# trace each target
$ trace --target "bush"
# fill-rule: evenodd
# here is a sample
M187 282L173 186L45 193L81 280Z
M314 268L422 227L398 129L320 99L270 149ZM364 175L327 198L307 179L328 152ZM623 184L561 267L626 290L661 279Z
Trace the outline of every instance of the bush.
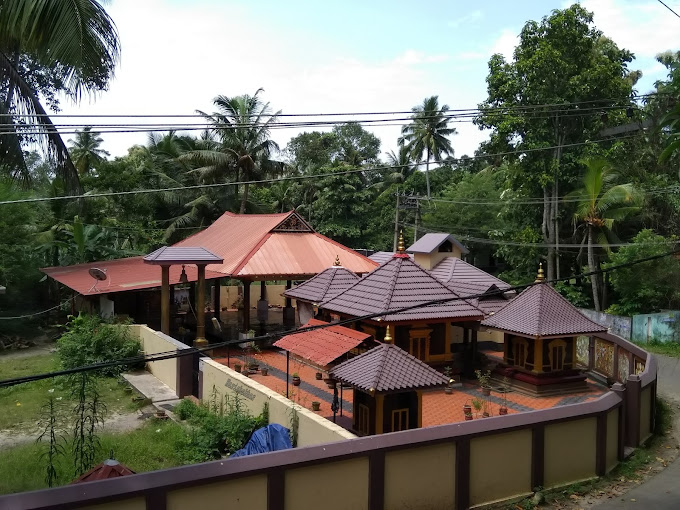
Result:
M138 356L140 352L140 345L138 341L132 338L129 329L126 325L113 323L92 315L81 314L76 317L72 316L70 322L66 325L67 331L58 341L58 352L63 368L69 369L91 364L116 360ZM132 367L128 365L119 365L101 369L101 374L109 376L115 376Z
M240 398L236 397L232 399L219 397L214 393L211 399L210 403L198 405L189 400L183 400L172 410L182 419L187 419L192 428L190 433L179 446L184 461L188 463L201 462L219 458L226 454L230 454L244 447L251 434L255 430L268 424L267 409L259 416L253 417L242 404Z

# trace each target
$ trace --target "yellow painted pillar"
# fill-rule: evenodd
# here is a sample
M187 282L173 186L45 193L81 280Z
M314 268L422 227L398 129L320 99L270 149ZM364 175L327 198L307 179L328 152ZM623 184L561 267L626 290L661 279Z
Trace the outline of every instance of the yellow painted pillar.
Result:
M534 372L543 372L543 338L536 338L534 342Z
M384 408L383 410L384 404L384 394L376 394L374 398L375 398L376 410L375 417L376 415L376 434L382 434L383 432L384 414L383 416Z
M198 265L198 285L196 293L196 309L197 319L196 338L194 342L194 346L203 346L208 343L205 337L205 265Z
M162 274L161 289L161 332L168 335L170 334L170 296L169 273L169 266L163 264L161 267Z

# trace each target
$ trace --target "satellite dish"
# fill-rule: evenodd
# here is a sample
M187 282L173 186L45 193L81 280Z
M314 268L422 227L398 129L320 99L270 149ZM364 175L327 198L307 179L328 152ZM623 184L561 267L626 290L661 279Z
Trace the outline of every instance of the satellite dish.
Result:
M89 275L96 280L93 286L89 289L88 293L92 292L97 289L97 284L101 281L107 280L107 274L105 269L95 268L97 267L93 267L88 270Z
M106 270L94 267L89 269L89 273L95 280L102 281L106 280L107 278Z

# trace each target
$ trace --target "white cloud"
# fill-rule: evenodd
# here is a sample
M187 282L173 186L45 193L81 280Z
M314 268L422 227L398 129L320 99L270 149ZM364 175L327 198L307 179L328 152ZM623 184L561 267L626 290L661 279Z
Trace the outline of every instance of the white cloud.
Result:
M515 47L519 44L519 40L518 31L506 28L502 30L500 35L491 48L491 54L501 53L508 61L512 59Z
M448 22L448 26L455 28L466 25L474 24L483 18L483 14L481 10L475 10L457 19Z

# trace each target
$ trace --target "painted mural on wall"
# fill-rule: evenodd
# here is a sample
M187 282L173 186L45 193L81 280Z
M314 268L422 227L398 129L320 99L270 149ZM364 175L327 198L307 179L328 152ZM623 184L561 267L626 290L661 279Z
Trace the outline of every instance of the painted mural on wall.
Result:
M613 377L614 371L614 344L598 338L595 338L595 356L594 365L596 370L608 376Z
M590 356L589 347L589 343L590 339L586 336L578 336L576 340L576 360L578 365L585 367L589 367L589 360Z
M618 378L620 381L625 383L629 375L630 371L628 352L623 349L619 349L618 366Z

